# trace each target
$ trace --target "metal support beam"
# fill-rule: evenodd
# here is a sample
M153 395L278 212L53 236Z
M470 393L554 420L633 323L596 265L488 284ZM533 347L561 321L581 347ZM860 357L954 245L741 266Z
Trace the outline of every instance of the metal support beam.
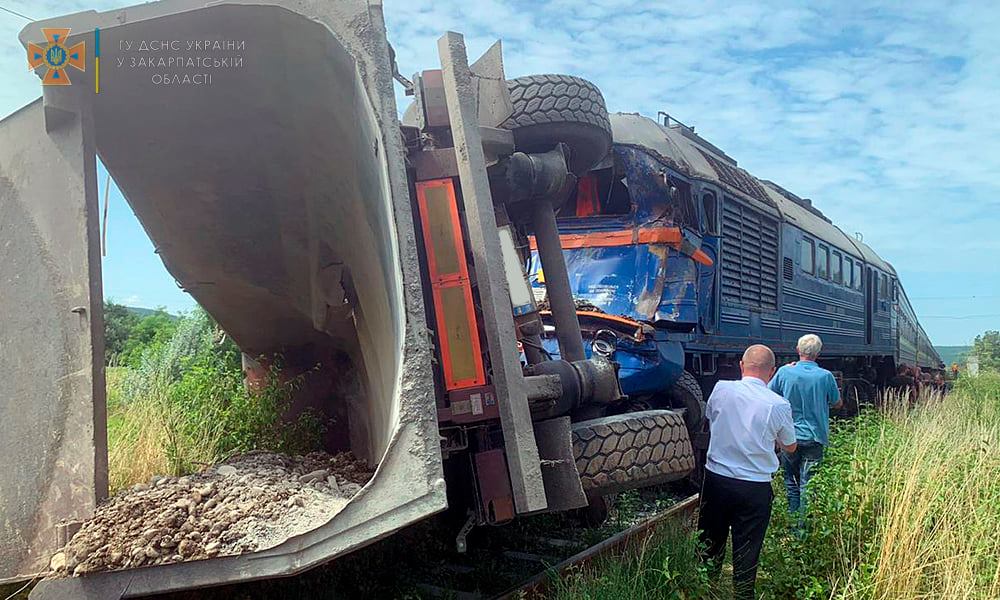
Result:
M571 289L565 260L562 250L554 211L548 199L537 199L532 215L532 226L535 234L539 256L544 274L547 294L555 327L561 358L570 362L586 360L582 339L581 330Z
M500 400L499 407L516 510L519 514L543 510L547 507L540 465L516 344L516 338L493 203L488 181L479 123L476 91L469 66L463 36L449 31L438 42L446 99L456 154L468 229L495 387Z

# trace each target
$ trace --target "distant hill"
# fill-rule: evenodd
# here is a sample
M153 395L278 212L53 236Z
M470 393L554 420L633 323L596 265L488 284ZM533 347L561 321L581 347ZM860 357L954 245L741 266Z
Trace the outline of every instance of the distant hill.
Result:
M171 314L161 310L139 307L126 306L125 308L131 313L143 318L162 312L168 316L171 320L175 320L180 317L177 315Z
M949 366L953 363L960 363L964 362L964 356L973 348L970 346L935 346L935 348L940 355L943 362Z

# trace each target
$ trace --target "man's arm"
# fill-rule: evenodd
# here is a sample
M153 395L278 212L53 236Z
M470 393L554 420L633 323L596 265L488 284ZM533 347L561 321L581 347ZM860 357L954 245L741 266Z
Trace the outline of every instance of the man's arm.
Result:
M829 373L829 380L828 386L830 390L829 395L828 402L831 408L835 410L839 409L844 405L835 378L832 373Z
M784 402L776 407L772 412L774 419L776 444L782 449L789 453L794 453L797 449L797 442L795 434L794 423L790 404Z
M775 373L768 384L768 388L779 395L784 396L781 384L781 379L782 371L780 367Z
M719 380L715 385L706 403L705 413L705 417L710 423L714 420L718 413L719 399L725 392L724 389L724 381Z

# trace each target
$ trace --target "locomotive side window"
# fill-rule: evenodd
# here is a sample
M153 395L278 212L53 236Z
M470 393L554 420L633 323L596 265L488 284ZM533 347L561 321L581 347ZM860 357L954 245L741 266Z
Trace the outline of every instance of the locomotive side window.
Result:
M811 275L814 274L814 255L815 249L814 242L810 239L803 237L800 247L800 265L802 271Z
M879 297L882 299L888 299L889 295L888 290L888 279L886 274L881 274L879 281Z
M854 273L853 280L853 284L855 289L859 290L859 291L863 289L863 274L862 263L858 262Z
M842 257L841 253L837 251L833 251L831 256L830 263L831 280L835 283L839 284L842 283Z
M705 233L709 235L719 235L717 209L717 203L715 195L709 192L702 193L702 208L705 220Z
M827 247L823 245L819 245L817 250L816 271L817 276L825 279L829 279L829 251Z
M844 256L843 281L844 285L850 288L852 284L852 280L854 267L854 262L850 257Z

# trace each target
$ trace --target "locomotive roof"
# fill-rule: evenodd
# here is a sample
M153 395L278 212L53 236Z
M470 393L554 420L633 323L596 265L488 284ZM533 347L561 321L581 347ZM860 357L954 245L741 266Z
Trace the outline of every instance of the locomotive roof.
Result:
M756 178L738 166L735 160L685 126L664 126L649 118L635 113L613 113L610 117L615 143L641 146L657 153L668 165L686 175L713 183L764 211L782 219L849 254L890 273L895 274L893 267L866 244L846 234L831 221L808 200L799 197L773 182Z

